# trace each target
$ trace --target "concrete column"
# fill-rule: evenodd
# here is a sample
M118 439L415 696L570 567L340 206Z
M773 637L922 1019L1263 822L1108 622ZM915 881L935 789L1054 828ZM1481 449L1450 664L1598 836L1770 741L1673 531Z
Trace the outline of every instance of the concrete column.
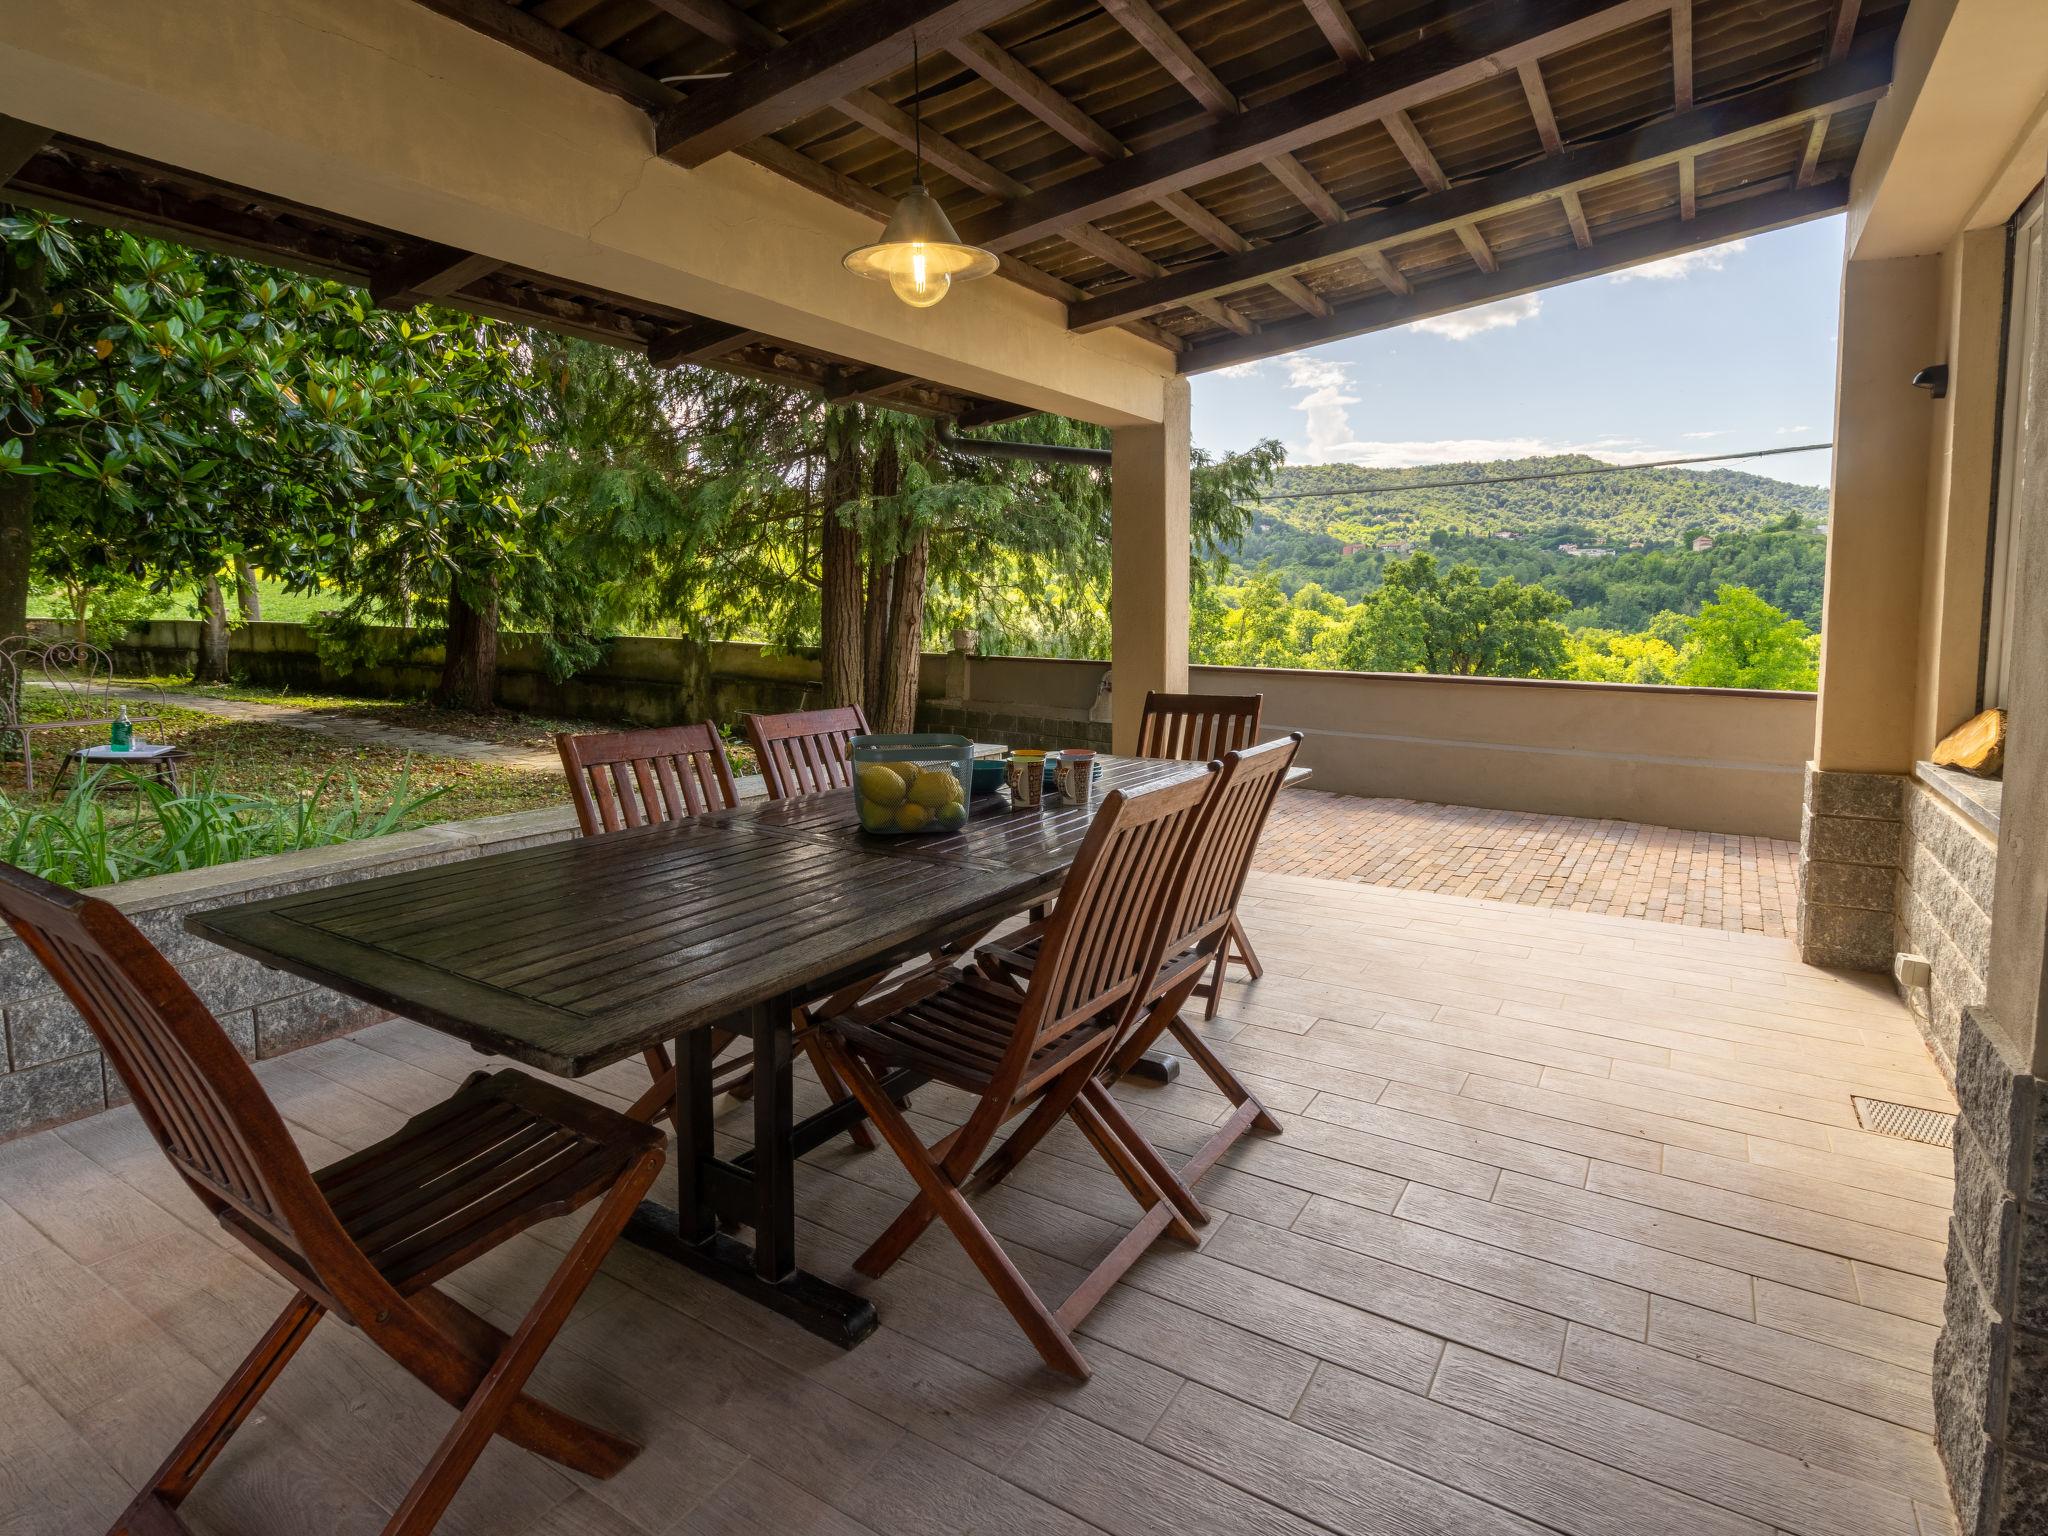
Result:
M1841 306L1834 466L1815 747L1802 826L1798 934L1802 957L1813 964L1887 972L1894 952L1894 876L1900 857L1902 777L1912 766L1929 462L1934 411L1927 393L1909 382L1919 369L1941 360L1942 260L1930 256L1845 263Z
M1163 420L1155 425L1119 427L1113 432L1112 495L1112 738L1116 752L1134 752L1147 690L1186 691L1188 687L1190 516L1190 440L1188 380L1179 377L1165 381Z

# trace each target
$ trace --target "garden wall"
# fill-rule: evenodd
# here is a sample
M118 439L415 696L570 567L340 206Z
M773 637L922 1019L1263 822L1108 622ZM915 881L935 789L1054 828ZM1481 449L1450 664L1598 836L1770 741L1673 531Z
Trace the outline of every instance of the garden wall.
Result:
M573 811L565 807L438 825L390 836L184 873L142 879L95 891L128 914L211 1007L246 1058L263 1059L367 1026L387 1016L374 1008L255 962L187 932L183 922L192 912L565 839L574 831ZM90 1113L126 1098L83 1021L17 937L0 937L0 1027L7 1048L0 1078L0 1139Z

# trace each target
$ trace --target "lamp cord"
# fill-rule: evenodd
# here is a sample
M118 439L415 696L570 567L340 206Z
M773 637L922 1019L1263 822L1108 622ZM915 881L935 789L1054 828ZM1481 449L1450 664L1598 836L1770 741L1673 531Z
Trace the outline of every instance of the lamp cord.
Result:
M917 40L913 31L912 37L913 53L913 119L914 141L914 182L922 185L921 106L921 66Z

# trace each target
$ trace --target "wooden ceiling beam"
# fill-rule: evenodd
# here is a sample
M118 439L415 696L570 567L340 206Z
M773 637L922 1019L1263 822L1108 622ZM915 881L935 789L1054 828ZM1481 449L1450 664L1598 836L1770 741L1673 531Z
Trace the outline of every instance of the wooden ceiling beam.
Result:
M1817 179L1819 162L1830 124L1830 116L1822 113L1814 119L1809 131L1796 181L1797 185L1803 187L1812 185Z
M26 165L41 150L51 137L51 131L16 118L0 115L0 186L4 184Z
M1373 248L1368 248L1359 253L1360 260L1369 269L1384 288L1397 295L1406 295L1413 292L1413 284L1401 270L1389 253Z
M1105 162L1123 157L1126 147L1104 126L1066 98L1015 57L978 31L958 40L949 48L955 57L1036 118L1062 135L1071 145Z
M1691 220L1697 215L1697 156L1688 154L1680 158L1677 163L1679 182L1679 206L1681 220Z
M1518 64L1518 72L1537 132L1545 153L1554 155L1563 148L1563 139L1546 86L1539 60L1529 59Z
M1504 70L1666 12L1671 0L1503 0L1466 13L1464 22L1389 57L1358 65L1295 92L1080 175L970 221L964 237L995 250L1013 249L1075 222L1094 220L1323 140L1499 75Z
M1830 29L1828 56L1830 61L1839 60L1847 55L1853 43L1863 0L1837 0Z
M1690 110L1695 103L1694 37L1693 24L1693 0L1673 0L1671 15L1671 31L1675 109L1681 112Z
M1340 0L1303 0L1304 6L1338 58L1347 65L1364 61L1369 58L1369 51L1361 35Z
M1450 183L1440 164L1406 111L1398 110L1390 113L1384 121L1385 128L1427 192L1440 193L1448 190ZM1490 246L1474 223L1466 222L1455 225L1455 233L1476 265L1484 272L1498 271L1498 262Z
M1494 274L1479 273L1423 284L1410 295L1390 295L1339 308L1329 319L1308 318L1268 326L1259 337L1221 339L1196 345L1181 357L1181 372L1198 373L1380 330L1618 270L1640 263L1824 216L1846 207L1848 192L1846 177L1811 187L1776 190L1756 197L1733 198L1703 212L1690 224L1672 222L1639 227L1609 237L1590 250L1573 249L1513 263Z
M743 54L763 52L784 46L786 39L725 0L648 0L651 5L709 38Z
M503 0L416 0L421 5L499 41L585 83L624 98L650 112L661 112L683 101L680 92Z
M505 265L501 260L436 244L389 271L371 274L367 285L374 305L387 309L409 308L420 303L447 298Z
M1214 118L1238 117L1244 111L1240 100L1147 0L1101 0L1104 9ZM1263 166L1293 196L1326 225L1342 221L1344 214L1341 206L1291 152L1277 152L1262 159Z
M1682 115L1655 120L1633 131L1569 147L1556 154L1347 221L1175 271L1166 277L1094 295L1069 306L1069 327L1088 330L1154 314L1197 297L1210 297L1390 244L1445 231L1557 198L1565 189L1580 191L1671 164L1703 149L1737 143L1879 98L1887 88L1892 65L1889 37L1871 37L1842 63L1774 83Z
M774 339L752 330L723 322L705 320L679 328L651 342L646 349L649 362L661 367L710 363L759 342Z
M723 81L709 82L656 119L656 153L692 168L769 134L868 85L911 62L913 42L934 52L994 21L1014 7L1014 0L868 0L829 17L803 36L757 57Z
M1560 193L1560 200L1573 236L1575 245L1581 249L1589 249L1594 242L1580 196L1576 189L1567 188Z

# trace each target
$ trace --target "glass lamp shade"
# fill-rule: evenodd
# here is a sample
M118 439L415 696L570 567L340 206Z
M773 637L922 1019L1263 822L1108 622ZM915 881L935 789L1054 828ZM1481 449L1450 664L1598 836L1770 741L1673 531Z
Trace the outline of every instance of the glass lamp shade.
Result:
M994 253L962 243L940 206L919 181L900 200L879 242L852 250L842 259L847 271L888 283L902 301L916 308L931 307L946 295L955 279L968 280L993 274L1000 262Z

